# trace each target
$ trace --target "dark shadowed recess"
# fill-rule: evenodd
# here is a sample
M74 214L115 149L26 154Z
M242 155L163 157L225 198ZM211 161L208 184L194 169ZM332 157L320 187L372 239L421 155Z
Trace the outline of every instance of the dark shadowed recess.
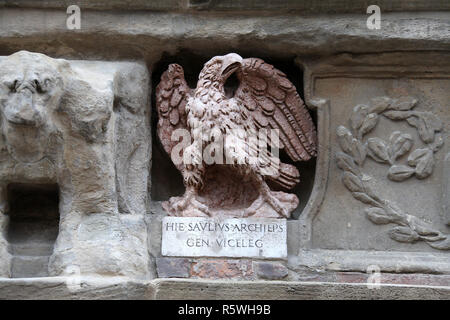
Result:
M223 55L232 52L240 54L243 58L254 57L258 57L271 64L286 74L288 78L295 86L302 99L304 99L303 90L303 72L294 62L294 57L287 57L280 58L268 57L245 50L241 51L237 50L223 51L214 52L207 55L202 55L186 50L181 50L174 54L164 53L159 62L154 66L152 76L152 130L153 142L152 165L152 189L151 196L153 201L158 201L167 200L172 196L182 195L185 189L184 188L181 175L172 163L170 158L163 148L156 132L158 117L156 107L155 89L160 80L162 74L167 68L170 63L177 63L183 67L186 81L191 88L195 88L198 80L198 76L205 63L212 57L216 55ZM313 159L307 162L302 162L294 163L301 173L301 183L292 190L300 199L300 205L292 216L296 219L304 208L310 196L313 186L316 164L316 160ZM225 87L227 95L233 94L234 89L238 86L238 81L237 77L233 76L228 79ZM282 149L280 155L281 161L287 163L293 163ZM316 113L310 110L313 121L317 123Z
M59 232L59 189L57 184L10 184L7 189L7 193L9 209L9 221L7 235L7 239L9 243L9 249L12 256L12 277L17 278L40 277L48 276L48 261L50 256L53 252L53 247Z

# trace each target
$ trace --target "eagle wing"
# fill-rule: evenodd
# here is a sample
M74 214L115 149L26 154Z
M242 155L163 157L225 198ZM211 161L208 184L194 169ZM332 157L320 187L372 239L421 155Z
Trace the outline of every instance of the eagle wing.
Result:
M187 124L187 117L185 109L188 97L192 95L192 91L187 84L184 77L184 70L179 64L171 64L165 72L161 75L161 80L156 89L156 102L159 119L157 127L158 136L166 152L171 156L173 147L181 141L172 141L172 135L175 130L180 129L184 129L189 130ZM181 164L176 164L177 168L181 171Z
M241 67L237 74L240 81L240 85L236 91L234 98L241 102L250 113L256 128L279 129L279 136L280 140L278 145L271 142L272 145L285 150L292 160L297 161L301 160L306 161L317 155L317 139L316 128L306 107L298 94L294 85L287 79L286 75L261 59L253 58L248 59L244 59Z

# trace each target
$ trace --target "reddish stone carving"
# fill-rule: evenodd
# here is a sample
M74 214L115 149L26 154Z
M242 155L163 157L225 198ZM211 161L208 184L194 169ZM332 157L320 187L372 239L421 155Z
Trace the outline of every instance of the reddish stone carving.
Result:
M295 87L281 71L257 58L242 59L239 55L233 53L223 56L216 56L206 63L200 74L197 89L190 89L185 81L183 67L173 63L163 75L156 91L159 118L158 133L162 144L183 176L187 192L181 197L174 197L162 205L170 215L181 216L271 217L288 218L298 204L298 199L294 194L271 190L267 183L283 190L291 190L300 180L300 174L294 165L279 163L273 152L277 148L284 149L293 161L306 161L317 155L316 129L308 112ZM233 97L227 96L224 85L229 76L236 72L240 83ZM182 139L178 129L184 129L190 136L188 141Z

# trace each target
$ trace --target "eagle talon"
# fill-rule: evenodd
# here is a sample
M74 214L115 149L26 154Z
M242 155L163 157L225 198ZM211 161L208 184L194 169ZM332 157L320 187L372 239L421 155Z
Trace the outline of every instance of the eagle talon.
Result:
M197 195L195 191L189 190L181 197L172 197L169 201L168 206L166 210L174 215L179 216L211 216L208 206L202 203L197 199Z
M259 216L264 217L264 205L267 204L280 216L278 217L286 218L290 218L290 211L277 197L272 191L268 190L263 190L260 194L256 200L247 208L244 211L243 217L247 217L254 216L254 217ZM290 202L296 202L293 198ZM294 198L295 196L291 197Z
M269 193L265 195L265 201L281 216L285 218L289 218L290 214L290 213L276 197L270 193Z
M258 210L264 203L265 202L262 196L260 195L248 208L244 210L244 217L249 217L257 214Z

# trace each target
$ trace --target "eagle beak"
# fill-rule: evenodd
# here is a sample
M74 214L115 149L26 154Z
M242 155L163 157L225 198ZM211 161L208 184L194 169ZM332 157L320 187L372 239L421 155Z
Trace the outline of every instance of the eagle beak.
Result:
M221 72L222 77L226 79L227 78L238 69L240 68L243 60L243 58L237 54L233 53L232 53L225 55L223 58L223 64Z

